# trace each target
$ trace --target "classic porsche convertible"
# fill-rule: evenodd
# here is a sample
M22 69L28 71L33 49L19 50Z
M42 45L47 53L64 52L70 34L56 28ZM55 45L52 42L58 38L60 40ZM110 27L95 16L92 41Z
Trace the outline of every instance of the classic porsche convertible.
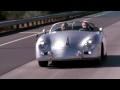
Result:
M52 25L52 26L48 32L44 29L43 31L43 35L39 36L37 41L36 44L35 50L36 54L36 59L41 67L45 67L48 66L48 62L59 61L79 60L95 60L100 64L102 59L106 57L107 55L107 49L106 45L107 45L106 41L106 37L103 32L101 28L96 27L93 23L89 22L87 22L89 26L89 29L87 30L83 30L82 27L82 21L75 21L73 22L67 22L68 26L69 29L64 31L61 30L61 24L64 22L59 22Z

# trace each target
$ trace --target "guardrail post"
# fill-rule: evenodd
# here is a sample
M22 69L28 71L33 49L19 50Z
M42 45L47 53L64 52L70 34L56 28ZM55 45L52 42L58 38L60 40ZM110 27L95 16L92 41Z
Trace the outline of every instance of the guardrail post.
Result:
M18 29L17 28L17 25L13 25L12 28L14 30Z
M31 27L32 26L32 22L29 22L29 26Z
M43 21L42 19L41 24L44 24L44 20Z
M25 22L23 27L27 27L27 22L26 24Z
M44 20L45 24L47 23L47 19Z
M51 19L48 19L48 22L51 23Z
M19 24L19 28L22 28L22 24Z
M36 26L36 21L32 22L35 24L32 26Z
M37 21L37 25L40 25L40 21Z
M52 17L52 22L54 22L54 19Z
M42 23L41 19L40 21L39 21L41 25Z

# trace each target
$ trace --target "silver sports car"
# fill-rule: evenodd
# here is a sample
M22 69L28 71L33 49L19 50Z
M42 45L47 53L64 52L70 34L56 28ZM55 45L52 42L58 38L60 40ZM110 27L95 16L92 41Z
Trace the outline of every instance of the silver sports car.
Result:
M63 22L60 22L53 24L49 31L48 31L44 29L43 31L43 35L40 36L37 41L36 44L35 50L36 54L36 59L37 59L40 66L43 67L47 66L48 64L48 62L55 61L80 60L96 60L100 64L102 59L106 57L107 55L106 38L106 37L103 32L101 28L96 27L93 23L89 22L87 22L89 27L88 30L84 30L82 27L82 21L75 21L73 22L67 22L68 26L69 29L63 31L61 30L61 26Z

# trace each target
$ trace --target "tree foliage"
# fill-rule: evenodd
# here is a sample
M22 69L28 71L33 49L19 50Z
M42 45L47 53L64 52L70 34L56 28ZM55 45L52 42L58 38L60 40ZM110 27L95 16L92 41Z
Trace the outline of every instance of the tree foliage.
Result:
M23 18L27 18L37 16L42 16L46 15L59 13L63 12L67 12L65 11L0 11L0 21L11 20Z

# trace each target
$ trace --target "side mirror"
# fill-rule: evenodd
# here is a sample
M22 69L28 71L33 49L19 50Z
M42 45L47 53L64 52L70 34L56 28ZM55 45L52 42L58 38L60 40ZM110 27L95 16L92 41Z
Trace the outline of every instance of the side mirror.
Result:
M102 32L103 28L99 28L99 31Z
M44 28L42 32L45 34L47 33L45 29Z

